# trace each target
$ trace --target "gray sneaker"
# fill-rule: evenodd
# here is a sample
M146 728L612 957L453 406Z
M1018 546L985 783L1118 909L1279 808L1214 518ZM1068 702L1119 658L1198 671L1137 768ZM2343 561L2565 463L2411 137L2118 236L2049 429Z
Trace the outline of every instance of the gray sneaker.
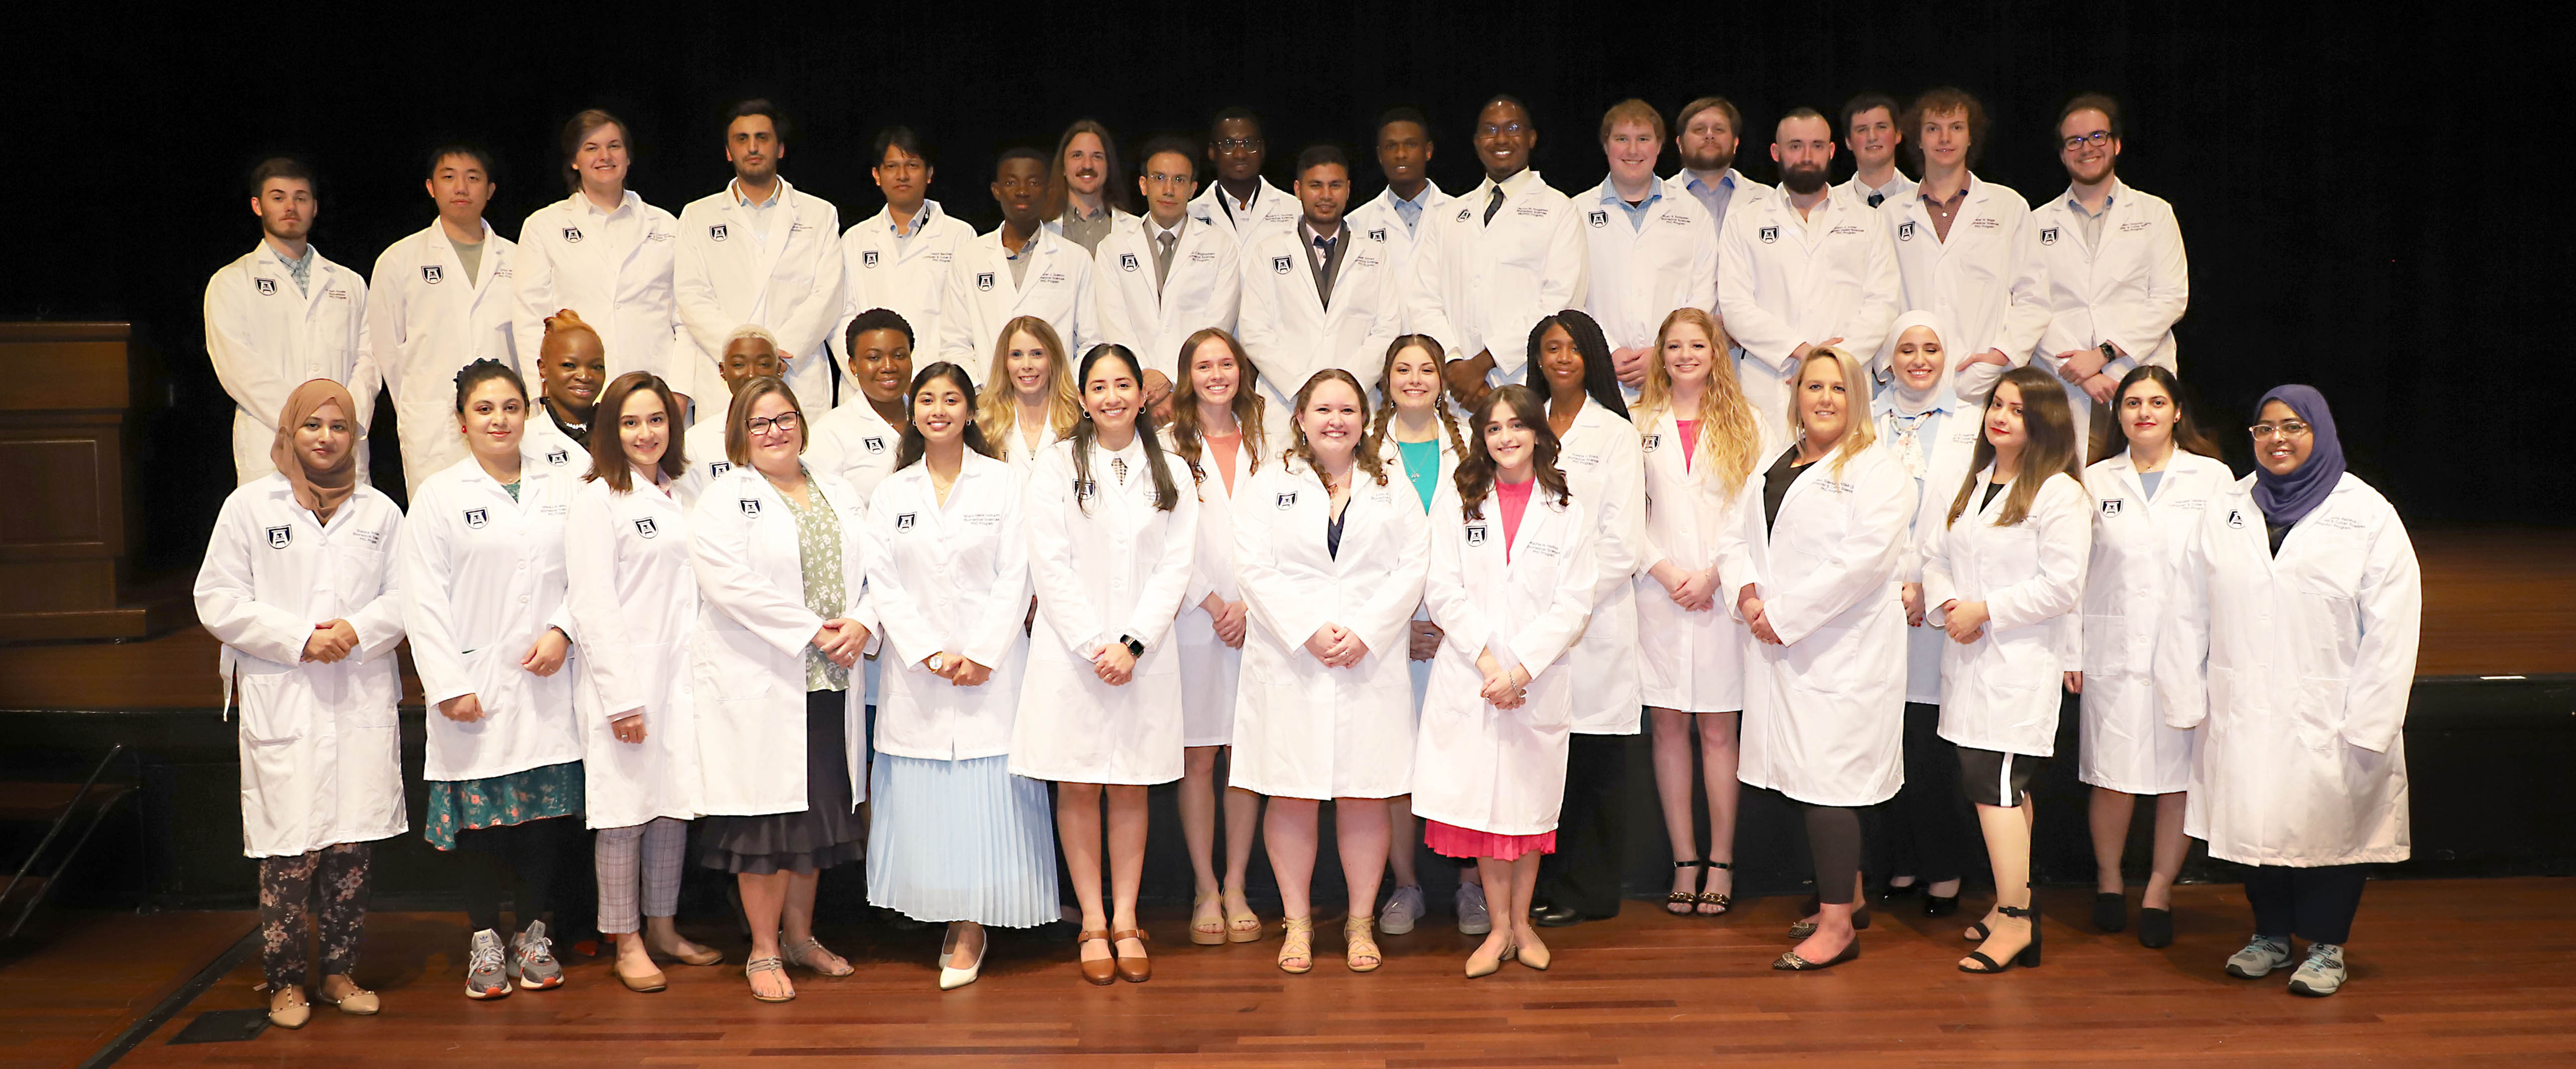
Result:
M1456 896L1457 929L1462 935L1485 935L1491 931L1492 925L1483 888L1480 884L1461 883Z
M2260 978L2279 968L2287 967L2292 960L2288 939L2263 936L2258 934L2247 945L2227 960L2225 971L2231 976L2247 979Z
M1406 934L1413 930L1418 920L1427 913L1427 907L1422 890L1417 886L1396 888L1378 915L1377 926L1381 933L1391 935Z
M465 993L470 999L482 1000L508 996L513 991L502 961L504 957L500 936L490 928L473 933L470 943Z
M2308 947L2308 955L2295 972L2288 986L2290 993L2312 997L2325 997L2335 994L2347 975L2342 946L2333 944L2313 943Z
M551 944L542 921L533 921L525 932L513 937L508 973L521 989L551 989L564 983L561 967L551 953Z

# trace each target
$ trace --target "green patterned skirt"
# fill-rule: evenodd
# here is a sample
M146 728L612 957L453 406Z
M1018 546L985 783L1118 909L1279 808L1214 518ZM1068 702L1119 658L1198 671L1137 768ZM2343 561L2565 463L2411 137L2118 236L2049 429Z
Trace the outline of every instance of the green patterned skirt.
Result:
M476 780L427 782L428 798L423 837L439 850L454 850L458 831L514 825L528 821L580 814L584 804L584 770L581 762L574 761Z

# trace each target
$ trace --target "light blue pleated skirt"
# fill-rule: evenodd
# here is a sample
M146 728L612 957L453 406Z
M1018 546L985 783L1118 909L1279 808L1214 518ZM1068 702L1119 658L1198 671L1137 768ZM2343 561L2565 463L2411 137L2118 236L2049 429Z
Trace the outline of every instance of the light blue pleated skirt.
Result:
M1021 929L1061 919L1052 810L1044 783L1008 773L1006 755L950 762L879 754L871 772L871 821L867 853L868 901L925 922L971 921L990 926Z

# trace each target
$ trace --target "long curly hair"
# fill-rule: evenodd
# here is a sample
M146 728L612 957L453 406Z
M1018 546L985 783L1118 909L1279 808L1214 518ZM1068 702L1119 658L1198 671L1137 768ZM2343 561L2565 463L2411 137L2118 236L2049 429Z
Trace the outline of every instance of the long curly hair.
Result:
M1739 491L1752 472L1762 445L1760 424L1745 397L1728 352L1728 338L1707 311L1687 305L1667 315L1648 354L1644 383L1640 392L1637 425L1641 433L1649 430L1661 414L1671 411L1676 419L1696 419L1698 431L1696 480L1715 480L1729 499ZM1672 376L1663 358L1664 347L1679 327L1696 327L1710 343L1710 377L1694 413L1687 416L1673 410Z
M1556 464L1561 444L1547 421L1545 403L1537 392L1523 385L1509 384L1493 390L1471 416L1472 434L1471 448L1463 452L1452 482L1460 495L1463 518L1470 520L1482 518L1481 504L1492 491L1497 472L1488 449L1486 426L1505 411L1517 418L1534 433L1533 466L1537 483L1561 501L1573 500L1567 480Z

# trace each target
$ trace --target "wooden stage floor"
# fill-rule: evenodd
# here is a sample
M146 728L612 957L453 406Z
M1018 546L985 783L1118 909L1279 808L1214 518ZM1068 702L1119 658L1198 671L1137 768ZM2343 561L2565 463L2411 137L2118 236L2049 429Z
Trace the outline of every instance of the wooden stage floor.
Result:
M2286 978L2234 981L2219 968L2249 930L2237 887L2188 885L2177 893L2178 942L2159 952L2090 929L2084 890L2044 891L2046 965L1987 978L1955 972L1961 930L1983 904L1934 922L1915 910L1882 911L1859 961L1814 975L1771 972L1798 899L1757 899L1720 921L1667 918L1653 902L1632 902L1618 919L1550 933L1556 964L1545 974L1517 966L1478 982L1458 973L1471 944L1439 913L1412 935L1384 938L1387 966L1363 977L1339 967L1339 934L1319 934L1317 971L1288 977L1270 965L1277 943L1192 947L1180 914L1152 915L1157 976L1148 984L1091 988L1076 976L1069 942L998 940L982 981L947 995L935 990L937 929L902 934L871 924L823 931L860 969L840 981L794 973L801 998L784 1006L754 1003L741 980L742 941L726 938L727 966L670 969L670 990L645 996L616 987L603 960L573 964L566 988L480 1004L461 997L461 914L374 915L359 979L384 994L384 1015L353 1019L323 1007L301 1032L271 1031L249 1042L172 1046L166 1040L201 1011L262 1006L255 961L235 970L124 1057L120 1065L430 1066L783 1065L1450 1066L1776 1065L1865 1066L2135 1065L2576 1064L2576 931L2569 879L2374 882L2363 902L2346 990L2321 1001L2286 994ZM21 960L6 971L19 1019L62 997L60 984L131 949L104 945L86 959ZM171 962L181 977L204 964Z

